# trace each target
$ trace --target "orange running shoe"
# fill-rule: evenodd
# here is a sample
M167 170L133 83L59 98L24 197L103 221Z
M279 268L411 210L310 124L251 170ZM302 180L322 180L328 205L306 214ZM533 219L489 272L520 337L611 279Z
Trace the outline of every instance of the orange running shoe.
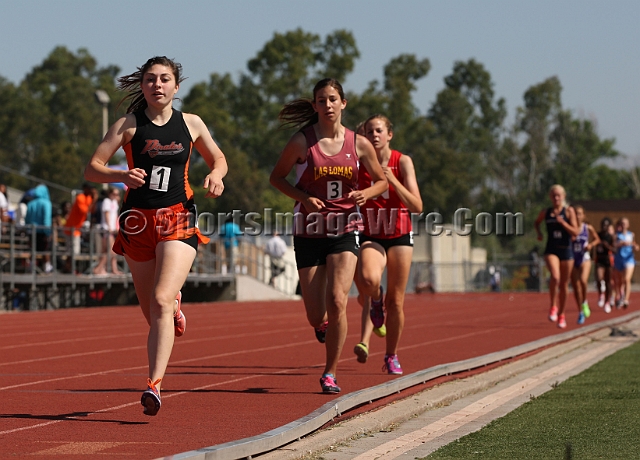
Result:
M155 382L148 378L147 383L148 388L143 393L141 399L141 403L144 407L143 414L150 416L155 416L158 412L161 406L161 400L159 392L156 386L160 383L162 379L157 379Z
M184 314L181 310L181 305L182 295L180 290L176 297L177 309L174 315L174 328L176 337L181 337L184 333L186 329L186 318Z

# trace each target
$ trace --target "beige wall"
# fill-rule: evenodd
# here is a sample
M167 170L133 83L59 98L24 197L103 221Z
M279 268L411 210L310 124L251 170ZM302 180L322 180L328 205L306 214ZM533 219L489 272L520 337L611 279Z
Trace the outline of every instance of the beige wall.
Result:
M431 262L433 266L433 282L436 292L462 292L466 290L466 284L475 277L476 273L470 273L469 270L478 270L481 265L482 269L486 264L486 251L479 248L471 248L471 236L461 236L456 234L451 225L443 225L444 232L437 236L432 236L424 232L414 236L414 249L413 262Z

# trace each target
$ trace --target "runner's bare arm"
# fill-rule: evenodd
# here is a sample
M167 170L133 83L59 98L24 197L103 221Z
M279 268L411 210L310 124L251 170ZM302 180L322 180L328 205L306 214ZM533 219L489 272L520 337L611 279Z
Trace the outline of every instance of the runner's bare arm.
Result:
M226 175L228 171L228 167L226 159L223 153L213 139L206 125L199 116L192 114L184 113L183 115L190 132L196 148L207 164L210 169L210 173L205 177L203 187L208 190L205 196L215 198L220 196L224 189L223 179Z
M287 176L296 164L304 163L306 157L307 145L305 137L302 133L296 133L291 138L283 150L270 176L270 182L273 186L284 194L297 201L302 203L309 212L317 211L325 207L324 202L319 198L310 196L303 191L295 187L287 180Z
M141 186L145 183L146 172L139 168L125 171L110 169L107 165L109 161L118 149L128 143L132 138L135 132L136 123L134 114L127 114L115 122L110 128L102 141L98 146L85 169L84 178L89 181L101 183L122 182L128 187L135 189Z

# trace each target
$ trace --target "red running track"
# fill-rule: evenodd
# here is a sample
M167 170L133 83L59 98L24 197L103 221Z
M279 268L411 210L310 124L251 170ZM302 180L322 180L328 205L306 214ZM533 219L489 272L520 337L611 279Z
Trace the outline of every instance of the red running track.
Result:
M50 459L119 458L153 459L264 433L307 415L336 396L321 394L318 380L324 364L324 347L316 341L312 328L308 326L301 301L278 302L232 302L183 305L189 324L185 335L176 341L163 386L163 407L156 417L143 416L139 400L147 378L146 336L148 328L138 307L106 307L3 314L0 344L0 457ZM548 295L535 293L408 294L405 305L406 323L398 355L406 375L439 364L478 356L563 332L546 319ZM337 377L344 394L394 379L382 371L384 348L383 340L373 337L369 362L358 364L352 351L359 338L360 306L351 298L348 310L350 328ZM592 294L593 313L587 324L628 313L622 309L605 315ZM576 328L577 309L572 298L568 308L568 330Z

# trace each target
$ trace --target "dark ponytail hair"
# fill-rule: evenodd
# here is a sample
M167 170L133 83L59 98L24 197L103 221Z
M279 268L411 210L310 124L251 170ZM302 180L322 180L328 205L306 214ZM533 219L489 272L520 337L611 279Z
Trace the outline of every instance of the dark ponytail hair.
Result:
M178 85L186 78L181 76L182 70L182 65L164 56L157 56L149 59L143 66L139 67L136 72L118 78L118 89L129 93L119 102L118 107L126 101L130 101L126 112L131 113L146 109L148 105L145 99L140 86L145 73L154 65L158 64L171 68L175 79Z
M279 113L278 118L281 122L280 128L287 128L291 127L302 128L312 125L318 122L318 115L311 104L315 101L316 93L320 90L328 86L332 87L337 91L340 96L341 100L345 100L344 92L342 86L338 80L331 78L326 78L316 83L313 90L313 99L300 98L286 104Z

